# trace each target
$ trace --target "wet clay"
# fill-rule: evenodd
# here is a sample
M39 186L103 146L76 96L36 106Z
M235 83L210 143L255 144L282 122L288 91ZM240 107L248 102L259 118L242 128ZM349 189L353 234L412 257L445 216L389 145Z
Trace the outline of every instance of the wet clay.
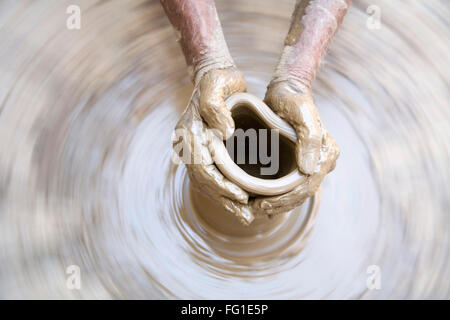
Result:
M316 75L312 95L324 125L342 150L335 169L322 181L320 206L315 196L290 213L267 218L263 226L257 217L247 228L253 232L243 234L238 219L220 219L201 211L203 200L195 200L185 165L171 162L173 131L194 89L172 27L158 1L81 1L81 30L66 29L66 9L74 1L1 1L0 20L0 198L0 298L127 299L140 298L231 299L366 299L449 298L450 282L449 150L448 61L449 44L447 40L449 8L445 2L375 1L381 12L381 29L374 28L367 10L375 2L354 0ZM217 8L234 62L245 77L247 91L263 100L284 43L296 1L216 0ZM79 265L82 283L81 290L67 290L67 267ZM370 290L366 285L373 265L381 270L381 288Z

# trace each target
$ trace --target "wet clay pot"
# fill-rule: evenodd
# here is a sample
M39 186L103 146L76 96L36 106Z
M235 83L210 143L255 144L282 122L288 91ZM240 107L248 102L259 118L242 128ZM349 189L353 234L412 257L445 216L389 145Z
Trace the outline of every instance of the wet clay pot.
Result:
M286 193L302 183L306 177L299 172L296 166L295 157L295 146L297 138L295 131L289 124L278 116L261 100L252 94L246 93L236 93L229 97L226 101L227 108L231 111L235 122L235 133L227 141L223 141L215 135L212 140L211 146L213 158L220 171L230 180L248 192L253 195L276 195ZM239 129L245 130L253 129L257 132L272 132L269 130L277 130L279 138L277 141L278 145L274 152L271 152L271 157L278 157L278 169L276 174L263 176L258 173L263 166L260 164L249 165L236 163L233 159L233 150L229 150L229 140L234 139ZM258 135L258 147L260 147L260 138ZM265 131L260 131L260 129L269 129ZM269 136L268 140L271 141Z

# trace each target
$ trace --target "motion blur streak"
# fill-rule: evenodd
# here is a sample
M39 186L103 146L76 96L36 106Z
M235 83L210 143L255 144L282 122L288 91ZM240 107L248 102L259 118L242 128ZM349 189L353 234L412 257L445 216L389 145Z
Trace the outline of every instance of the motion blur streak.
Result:
M0 10L0 298L412 298L450 298L449 137L449 6L447 1L375 1L380 13L380 28L368 27L370 1L355 1L330 48L314 84L315 100L325 124L342 149L335 171L324 180L319 211L291 212L277 228L258 236L238 239L210 230L193 214L185 168L171 163L171 133L192 91L183 57L175 35L158 1L1 1ZM232 0L216 2L231 53L248 81L249 91L261 98L279 57L295 1ZM81 8L81 30L66 29L67 6L74 4ZM80 267L81 290L69 290L66 269L73 264ZM366 284L370 265L380 266L381 288L370 290Z

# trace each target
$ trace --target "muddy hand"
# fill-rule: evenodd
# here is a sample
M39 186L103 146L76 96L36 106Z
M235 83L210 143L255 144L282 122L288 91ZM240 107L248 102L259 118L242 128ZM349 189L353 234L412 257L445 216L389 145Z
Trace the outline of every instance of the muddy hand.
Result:
M322 122L318 111L314 103L310 90L302 86L294 80L278 82L269 86L265 98L266 104L271 107L273 111L288 122L295 130L297 134L296 154L298 167L301 172L306 175L312 175L314 172L319 159L322 140Z
M313 101L311 87L316 71L332 37L341 23L350 3L349 0L305 0L297 2L293 15L290 29L285 39L285 45L279 62L266 92L265 101L277 114L291 124L297 133L296 157L299 171L308 176L304 183L289 193L274 197L264 197L255 199L252 204L252 209L256 212L270 215L288 211L301 204L318 189L325 175L330 171L334 169L336 160L339 155L339 149L336 143L324 127L319 113Z
M224 100L233 93L244 91L246 87L243 77L237 69L233 68L218 70L211 70L207 72L196 87L187 108L180 119L176 127L174 143L174 149L179 155L186 166L193 187L222 204L227 211L235 215L245 224L251 223L253 216L248 207L248 194L243 190L223 176L214 163L211 156L209 146L213 134L222 137L225 132L229 136L234 132L234 123L230 113L225 107Z
M213 0L186 1L182 0L161 0L162 5L170 21L175 28L177 37L182 48L194 87L194 91L188 106L178 123L174 141L174 149L176 153L180 153L181 159L185 162L193 187L199 189L205 194L222 204L227 211L233 213L245 224L251 223L253 217L248 206L248 194L243 190L223 176L213 162L209 148L212 134L217 134L223 139L230 137L234 131L234 122L229 111L225 105L225 99L235 92L241 92L246 90L246 84L242 75L235 66L227 47Z

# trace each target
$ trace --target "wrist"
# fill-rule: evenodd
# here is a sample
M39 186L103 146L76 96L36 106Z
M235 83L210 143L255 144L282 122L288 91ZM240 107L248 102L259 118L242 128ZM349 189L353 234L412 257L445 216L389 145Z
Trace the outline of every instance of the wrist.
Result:
M301 87L303 91L311 89L311 84L314 77L316 60L312 57L301 53L296 46L286 45L283 50L278 64L275 70L271 83L282 82L290 82L295 83L297 87Z
M285 41L285 45L278 65L274 74L273 82L292 79L310 90L317 69L332 37L341 23L350 3L350 0L311 0L298 2L294 12L291 27Z
M217 53L212 56L206 56L200 59L193 65L188 67L189 74L194 85L197 86L204 75L212 70L218 70L230 68L235 67L235 65L229 53L227 52L225 53Z
M197 84L204 74L210 70L215 69L223 69L234 65L228 50L222 30L217 12L213 0L160 0L169 19L177 31L177 38L181 46L189 69L189 73L192 81Z
M299 78L293 75L288 74L284 74L278 77L274 76L272 79L267 88L267 92L270 93L276 91L282 90L289 94L300 95L304 95L311 94L311 88L305 84L303 79L299 79Z

